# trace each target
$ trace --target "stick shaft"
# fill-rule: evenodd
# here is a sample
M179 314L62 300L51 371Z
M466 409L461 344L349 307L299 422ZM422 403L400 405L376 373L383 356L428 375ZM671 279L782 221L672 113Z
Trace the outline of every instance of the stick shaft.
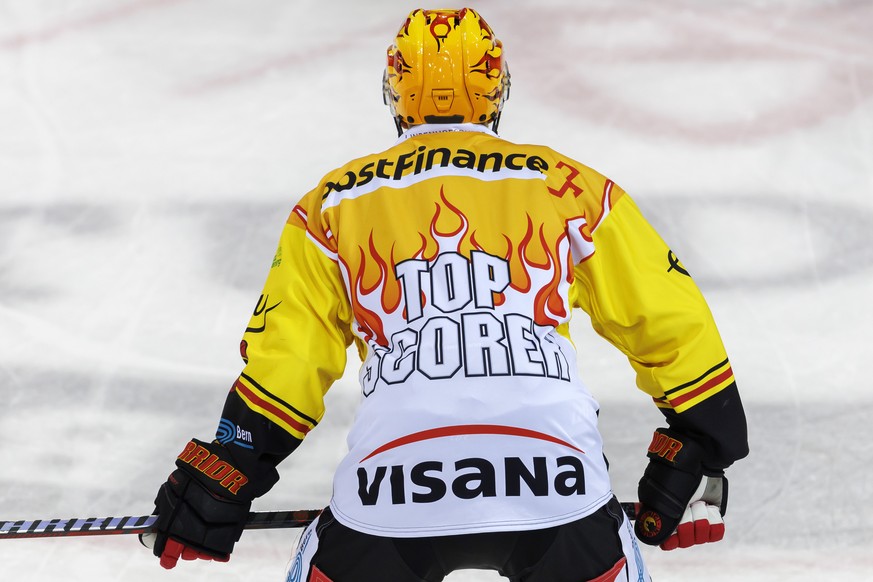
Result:
M12 539L79 536L91 536L147 533L152 530L157 519L155 515L117 517L0 521L0 539ZM245 529L267 529L304 527L315 519L322 510L297 510L293 511L278 511L250 512Z
M0 521L0 540L5 539L114 535L125 534L140 534L152 531L158 516L153 515L137 516L32 520ZM245 528L253 530L261 529L298 528L308 526L321 513L320 509L250 512ZM637 503L622 503L622 508L630 519L634 519L637 511Z

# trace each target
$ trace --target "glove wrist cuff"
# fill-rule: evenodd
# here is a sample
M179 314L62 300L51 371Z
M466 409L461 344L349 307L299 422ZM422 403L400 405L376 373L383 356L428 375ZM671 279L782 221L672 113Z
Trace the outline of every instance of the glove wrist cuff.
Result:
M247 503L269 490L278 479L278 473L273 466L253 474L251 470L240 468L227 449L217 442L208 443L195 439L191 439L177 458L175 465L215 495L225 499L242 503Z
M696 475L702 474L702 463L705 452L703 447L688 436L669 428L660 428L655 430L652 440L647 451L647 456L651 461L668 465L673 469Z

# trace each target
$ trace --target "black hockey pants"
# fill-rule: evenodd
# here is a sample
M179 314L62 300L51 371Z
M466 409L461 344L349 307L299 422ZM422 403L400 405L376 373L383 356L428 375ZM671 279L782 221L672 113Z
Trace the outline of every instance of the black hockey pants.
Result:
M329 509L325 510L314 525L314 532L306 531L304 535L314 535L317 540L302 540L301 545L316 542L317 549L306 557L300 550L289 571L287 582L439 582L454 570L475 569L494 570L513 582L601 582L649 580L634 541L621 533L627 526L620 504L614 498L592 515L568 524L540 530L413 538L389 538L364 534L346 527L335 520Z

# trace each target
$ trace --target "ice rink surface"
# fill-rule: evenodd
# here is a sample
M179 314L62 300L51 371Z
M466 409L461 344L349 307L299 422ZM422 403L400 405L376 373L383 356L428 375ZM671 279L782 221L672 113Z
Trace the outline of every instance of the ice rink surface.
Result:
M212 436L226 392L239 370L238 343L263 283L283 221L298 198L336 165L393 144L395 131L379 92L385 49L414 3L386 0L335 2L260 0L0 0L0 397L0 520L140 514L151 512L154 495L187 438ZM610 176L633 196L701 285L720 325L748 412L752 455L729 470L731 493L725 542L670 554L645 548L650 569L657 582L873 580L873 447L870 430L873 401L867 369L873 355L873 7L869 0L606 1L574 0L525 2L485 0L473 3L503 41L514 81L500 131L510 141L548 144ZM187 563L168 573L132 537L0 541L0 579L35 581L280 581L299 531L246 532L229 564ZM581 311L573 321L582 372L602 405L602 424L617 494L632 500L652 430L661 416L634 384L629 365L618 352L595 335ZM283 479L254 509L316 508L328 502L331 471L345 450L344 436L359 397L353 357L347 376L330 390L326 419L282 468ZM464 572L449 576L454 582L498 580L492 572Z

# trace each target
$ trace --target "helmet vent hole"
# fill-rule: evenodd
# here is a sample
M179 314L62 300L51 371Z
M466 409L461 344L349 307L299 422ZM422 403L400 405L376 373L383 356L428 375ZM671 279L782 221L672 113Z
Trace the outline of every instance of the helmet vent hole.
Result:
M443 113L447 112L451 109L454 99L454 89L432 89L432 98L436 108L439 113Z

